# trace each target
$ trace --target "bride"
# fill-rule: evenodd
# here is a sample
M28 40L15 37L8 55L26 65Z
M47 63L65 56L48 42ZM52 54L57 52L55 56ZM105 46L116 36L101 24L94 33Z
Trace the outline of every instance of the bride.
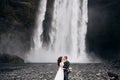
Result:
M54 80L64 80L64 73L63 69L64 63L63 57L59 57L57 61L58 67L59 65L59 68L56 75Z

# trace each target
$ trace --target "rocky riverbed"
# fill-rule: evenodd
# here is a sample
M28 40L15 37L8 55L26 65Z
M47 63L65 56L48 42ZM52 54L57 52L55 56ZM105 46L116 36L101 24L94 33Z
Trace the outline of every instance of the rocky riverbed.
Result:
M41 63L39 64L18 64L20 65L14 64L0 64L0 80L54 80L54 78L58 68L56 64L52 63ZM120 70L117 68L106 65L108 64L100 63L94 63L90 64L71 64L71 66L73 69L72 73L70 73L69 78L69 80L109 80L109 78L107 74L107 72L112 72L117 74L120 75Z

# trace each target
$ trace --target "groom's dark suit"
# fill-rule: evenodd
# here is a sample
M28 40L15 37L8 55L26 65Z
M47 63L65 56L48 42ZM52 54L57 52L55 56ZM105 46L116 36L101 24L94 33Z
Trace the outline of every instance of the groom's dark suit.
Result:
M64 80L68 80L68 73L69 75L68 69L70 65L70 63L71 62L67 61L65 62L64 63L64 67L63 65L64 71Z

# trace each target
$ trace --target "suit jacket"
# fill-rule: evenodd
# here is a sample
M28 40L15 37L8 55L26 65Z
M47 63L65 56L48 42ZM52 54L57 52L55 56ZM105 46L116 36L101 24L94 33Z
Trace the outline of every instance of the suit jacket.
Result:
M64 63L64 67L63 65L64 71L67 71L68 67L69 69L70 63L71 62L67 61L65 62Z

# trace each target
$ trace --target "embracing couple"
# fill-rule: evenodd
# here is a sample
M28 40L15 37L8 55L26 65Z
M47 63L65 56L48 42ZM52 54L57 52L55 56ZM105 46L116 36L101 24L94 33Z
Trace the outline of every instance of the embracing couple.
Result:
M59 68L56 75L54 80L68 80L68 76L70 72L69 69L70 63L67 59L67 56L62 56L58 58L57 63L59 67Z

